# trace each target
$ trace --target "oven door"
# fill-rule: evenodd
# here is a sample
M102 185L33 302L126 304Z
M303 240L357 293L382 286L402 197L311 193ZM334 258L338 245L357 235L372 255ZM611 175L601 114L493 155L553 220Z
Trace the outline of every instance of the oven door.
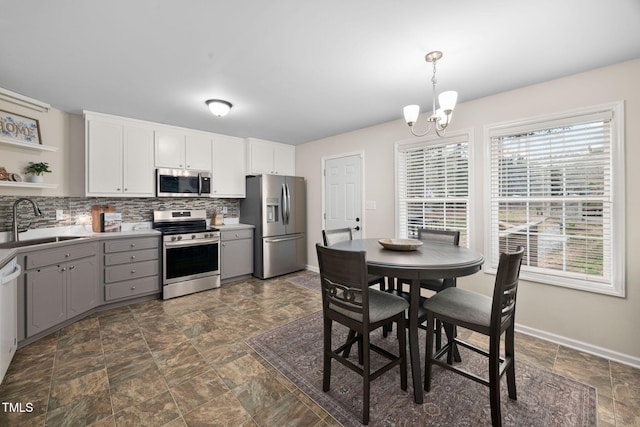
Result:
M186 241L164 242L163 283L165 285L220 274L220 242L218 237L213 239L204 239L196 241Z

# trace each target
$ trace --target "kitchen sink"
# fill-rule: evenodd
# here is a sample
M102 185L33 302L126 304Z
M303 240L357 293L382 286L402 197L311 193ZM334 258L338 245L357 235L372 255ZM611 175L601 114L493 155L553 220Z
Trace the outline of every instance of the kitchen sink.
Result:
M9 249L22 247L36 245L53 243L86 238L81 236L54 236L52 237L47 237L43 238L31 239L20 241L15 241L3 243L0 243L0 249Z

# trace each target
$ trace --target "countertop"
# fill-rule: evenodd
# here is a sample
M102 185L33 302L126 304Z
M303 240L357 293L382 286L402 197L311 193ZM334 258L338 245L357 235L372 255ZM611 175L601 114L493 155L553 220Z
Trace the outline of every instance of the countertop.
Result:
M256 227L254 225L238 223L233 224L218 225L213 227L222 231L229 231L243 229L252 229Z
M0 269L4 267L17 253L16 249L0 249Z

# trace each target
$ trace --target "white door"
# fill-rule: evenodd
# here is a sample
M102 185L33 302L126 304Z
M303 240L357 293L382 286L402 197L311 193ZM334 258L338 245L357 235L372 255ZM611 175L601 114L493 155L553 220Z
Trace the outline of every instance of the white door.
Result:
M325 160L325 167L324 186L325 190L324 217L324 229L351 228L354 238L362 238L362 156L357 154L343 157L329 159Z

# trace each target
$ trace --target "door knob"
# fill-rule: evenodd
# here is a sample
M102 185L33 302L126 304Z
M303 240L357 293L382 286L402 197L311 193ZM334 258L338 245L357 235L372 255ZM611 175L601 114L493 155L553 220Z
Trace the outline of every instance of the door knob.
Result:
M356 222L359 222L360 220L359 216L358 218L357 216L355 219Z
M361 227L357 226L353 228L353 230L358 231L361 229L359 228Z

